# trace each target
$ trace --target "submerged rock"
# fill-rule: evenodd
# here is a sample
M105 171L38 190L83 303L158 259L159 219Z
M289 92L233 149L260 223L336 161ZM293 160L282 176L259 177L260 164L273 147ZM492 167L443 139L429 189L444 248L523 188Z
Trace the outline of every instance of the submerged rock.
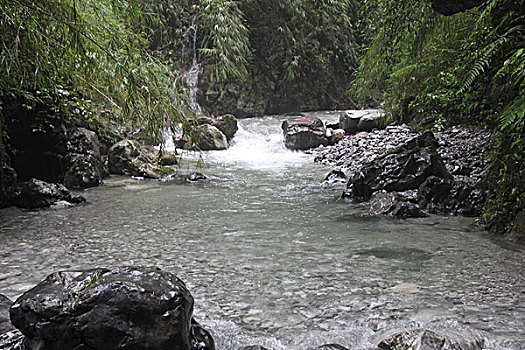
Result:
M158 151L154 148L142 145L136 141L128 140L123 140L118 142L110 148L108 158L108 166L110 173L114 174L135 176L149 178L158 179L174 173L174 170L165 166L159 164L160 159Z
M386 215L396 217L401 219L427 217L429 215L422 211L418 204L413 203L403 198L401 194L397 192L388 192L382 191L374 194L365 206L370 215Z
M106 269L97 269L78 271L64 271L51 274L45 280L29 291L23 294L12 306L10 311L12 323L26 336L24 343L28 349L53 349L58 350L81 349L161 349L172 350L213 349L213 347L201 347L201 344L212 344L211 336L196 323L192 331L193 298L182 281L172 274L164 272L157 268L133 267L120 267L112 270Z
M482 344L469 344L464 346L446 337L425 329L419 329L400 333L391 336L378 344L378 348L382 350L457 350L478 349L482 349Z
M348 177L341 169L337 168L337 169L332 170L325 178L322 183L322 185L333 186L338 186L336 185L345 186L348 181Z
M304 150L317 147L321 145L328 145L329 141L326 136L326 129L322 120L318 118L301 117L301 118L286 120L282 122L282 128L285 140L285 146L290 149L295 150Z
M19 195L15 200L16 205L23 208L27 208L31 209L48 207L62 201L78 204L79 203L85 202L85 198L79 195L72 195L64 185L56 183L48 183L34 178L22 185L21 191Z

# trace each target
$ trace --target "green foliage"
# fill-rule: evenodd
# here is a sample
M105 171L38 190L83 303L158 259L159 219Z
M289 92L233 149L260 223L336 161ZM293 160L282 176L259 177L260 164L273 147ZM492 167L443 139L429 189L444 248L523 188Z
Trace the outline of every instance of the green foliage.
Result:
M418 123L424 118L433 117L437 130L451 124L462 124L493 128L497 136L491 153L488 180L490 188L483 218L487 224L501 231L524 206L524 170L525 98L524 94L525 68L525 25L524 6L519 2L508 0L490 0L484 7L447 17L434 13L428 3L412 0L401 2L390 0L366 1L361 13L366 13L365 27L370 31L368 47L360 65L358 76L350 92L366 103L370 100L385 101L391 120Z
M140 3L134 0L116 1L89 0L83 1L69 0L11 1L2 0L0 6L0 48L1 52L0 69L0 86L4 94L12 94L38 100L42 94L61 96L60 90L70 91L71 96L79 96L91 100L102 109L107 98L111 99L113 107L124 120L136 122L148 126L151 132L157 134L161 126L182 118L176 107L181 103L173 85L174 74L147 52L148 43L143 31L146 14L141 12Z
M201 0L201 11L199 14L199 20L206 32L205 33L202 46L200 50L202 54L206 57L206 64L212 68L208 70L209 72L209 79L212 83L221 85L230 80L236 80L245 81L248 77L248 69L247 67L251 57L248 28L245 25L244 16L240 8L238 1L228 0Z

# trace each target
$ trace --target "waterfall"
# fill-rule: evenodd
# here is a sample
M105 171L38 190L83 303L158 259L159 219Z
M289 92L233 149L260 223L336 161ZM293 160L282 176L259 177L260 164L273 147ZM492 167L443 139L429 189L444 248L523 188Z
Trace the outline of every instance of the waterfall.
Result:
M197 33L196 13L191 18L191 25L187 30L184 36L191 44L191 49L192 63L190 67L184 75L185 80L189 91L188 98L189 106L191 111L197 114L203 113L201 107L197 101L198 78L199 72L199 65L197 59L197 51L196 47Z

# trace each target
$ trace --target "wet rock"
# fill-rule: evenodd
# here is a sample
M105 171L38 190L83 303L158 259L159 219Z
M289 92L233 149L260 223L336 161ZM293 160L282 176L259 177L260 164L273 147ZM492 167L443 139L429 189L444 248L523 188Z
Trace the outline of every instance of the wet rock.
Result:
M10 205L12 201L17 195L17 189L16 185L17 181L17 174L15 170L11 167L4 164L0 169L0 208L2 208Z
M158 151L151 147L142 145L135 141L129 140L121 140L110 148L108 158L108 166L110 173L114 174L135 176L149 178L158 179L174 173L173 169L158 164L159 159L158 155Z
M228 144L226 136L216 127L208 124L203 124L205 125L198 126L196 130L196 136L197 146L200 150L204 151L211 150L223 150L228 148Z
M191 332L192 342L192 350L215 350L215 343L212 335L197 322L192 318Z
M228 141L230 141L231 140L238 129L237 120L234 116L230 114L227 114L222 116L215 118L211 125L216 127L218 129L225 135Z
M281 125L284 135L286 147L293 150L304 150L317 147L321 145L327 145L329 142L326 136L326 129L321 119L316 118L300 117L301 118L292 119L283 121L282 126Z
M2 334L11 331L15 329L13 325L11 323L9 316L9 309L12 305L12 301L4 295L0 294L0 334Z
M343 186L344 184L345 186L348 181L348 177L341 169L337 168L333 170L325 177L325 178L322 183L324 185L330 186L339 185Z
M78 271L64 271L51 274L45 280L29 291L23 294L12 306L10 311L12 323L26 336L25 345L31 349L54 349L58 350L75 349L149 349L190 350L194 342L198 343L202 333L199 329L193 331L198 335L192 337L191 324L193 305L193 298L182 281L172 274L164 272L157 268L131 267L120 267L112 270L104 269L97 269Z
M68 167L64 177L64 183L68 188L79 189L83 189L97 186L102 183L101 168L101 158L98 138L95 132L82 128L76 128L69 137L66 144L67 153L66 160Z
M458 343L453 341L446 337L431 331L422 329L415 330L399 333L394 335L382 341L378 344L378 348L384 350L406 350L410 349L415 350L466 350L468 347L464 347ZM481 346L473 348L481 349Z
M436 151L431 146L435 140L431 133L424 133L384 155L377 158L358 172L349 183L349 192L346 194L359 201L365 201L369 199L374 192L384 190L388 192L397 191L403 191L416 189L430 176L434 176L446 178L452 178Z
M422 211L418 205L404 199L400 193L396 192L386 192L382 191L374 194L365 206L370 215L386 215L396 217L402 219L411 218L428 217L428 214Z
M72 195L64 185L56 183L49 183L36 179L30 179L27 183L23 184L19 195L15 200L15 204L20 207L32 209L48 207L57 203L57 202L64 201L71 203L80 203L85 202L85 198L79 195Z
M24 346L24 337L20 331L15 329L4 333L0 333L0 350L30 350Z
M439 178L432 175L423 182L419 188L418 201L419 205L430 212L438 214L448 214L468 216L475 216L479 215L482 206L485 200L485 189L475 187L467 183L461 182L456 182L450 179Z

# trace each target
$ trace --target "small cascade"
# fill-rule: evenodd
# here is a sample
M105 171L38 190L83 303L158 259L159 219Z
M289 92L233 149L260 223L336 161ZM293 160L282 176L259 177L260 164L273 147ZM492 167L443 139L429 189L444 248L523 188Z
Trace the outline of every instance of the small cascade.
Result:
M184 76L186 83L189 92L188 97L189 106L191 111L197 114L202 114L202 109L197 100L198 79L199 73L200 68L197 59L197 51L196 47L197 35L197 30L198 26L196 22L196 13L191 18L191 24L184 35L187 41L191 43L191 52L192 62L190 68L185 72Z

